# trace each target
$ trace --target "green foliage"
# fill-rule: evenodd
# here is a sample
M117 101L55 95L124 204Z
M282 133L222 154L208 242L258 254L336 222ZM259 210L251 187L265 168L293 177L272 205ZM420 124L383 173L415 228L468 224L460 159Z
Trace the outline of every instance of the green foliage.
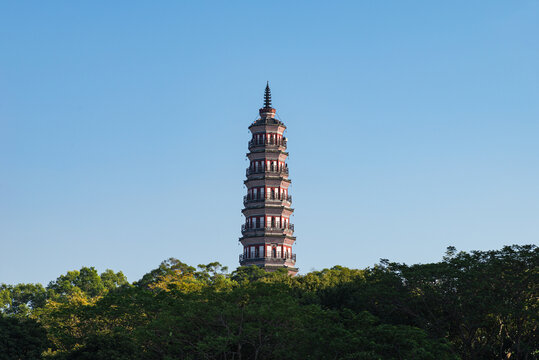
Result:
M92 268L85 268L62 275L45 289L39 285L1 285L0 302L4 316L0 325L0 337L9 338L10 352L23 344L34 353L21 358L34 359L45 345L50 348L41 356L46 359L80 360L95 359L332 359L417 359L421 360L492 359L535 359L539 353L537 333L538 313L539 255L537 246L510 246L497 251L464 253L450 247L441 262L411 266L383 261L373 268L358 270L338 266L291 278L285 269L269 273L257 267L240 267L231 274L218 262L192 267L171 257L131 286L122 274L108 270L100 275Z
M177 274L190 275L194 274L196 270L195 268L184 263L174 258L170 258L162 262L159 267L146 274L138 281L134 283L136 286L143 287L149 287L167 276L173 276Z
M218 278L225 278L227 274L228 267L222 265L218 262L213 262L205 265L201 264L196 267L200 270L196 272L196 277L206 283L215 283Z
M233 280L240 284L246 284L257 281L261 279L265 278L270 275L265 271L259 267L252 265L254 266L242 266L237 268L232 274L232 280Z
M111 290L121 286L124 286L129 284L125 275L121 272L115 273L112 269L108 269L100 275L101 281L103 285L106 290Z
M0 312L8 315L27 316L31 313L32 309L42 307L44 306L47 298L46 289L40 284L22 284L12 285L0 284Z
M48 344L47 335L45 329L33 319L26 319L12 316L8 317L0 315L0 360L14 360L21 359L28 360L41 359L41 353L47 348Z
M122 272L115 273L111 270L107 270L100 275L94 267L84 267L79 270L69 271L66 275L62 275L54 281L49 283L47 287L48 294L48 298L58 301L63 301L76 294L84 294L88 299L104 295L108 291L117 287L128 284L127 280Z
M474 251L470 253L457 252L451 247L441 263L409 266L392 264L394 271L398 272L405 281L405 288L411 296L408 302L402 308L411 314L418 325L438 336L444 336L449 339L464 359L523 358L537 350L539 339L537 328L539 320L539 249L534 246L515 246L505 247L498 251Z

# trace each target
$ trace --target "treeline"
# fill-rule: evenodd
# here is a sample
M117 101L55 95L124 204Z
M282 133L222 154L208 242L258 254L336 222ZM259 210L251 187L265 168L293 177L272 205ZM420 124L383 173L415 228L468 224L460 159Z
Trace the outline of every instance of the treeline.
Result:
M427 264L405 265L384 260L374 267L361 270L337 267L290 278L285 272L268 273L256 267L241 267L230 273L217 262L194 268L175 259L169 259L131 285L122 273L108 270L100 274L93 268L85 268L62 275L44 287L39 284L0 285L0 359L100 360L113 359L350 359L467 359L539 359L538 333L539 315L539 249L535 245L515 246L495 251L457 252L450 247L441 262Z

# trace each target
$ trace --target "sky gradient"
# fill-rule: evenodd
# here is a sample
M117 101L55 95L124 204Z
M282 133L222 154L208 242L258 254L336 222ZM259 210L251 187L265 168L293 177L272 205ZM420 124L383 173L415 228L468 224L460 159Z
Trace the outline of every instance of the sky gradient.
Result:
M141 2L8 1L0 3L0 283L37 282L46 283L69 270L87 266L124 272L133 282L171 256L193 265L217 260L235 270L238 263L242 203L249 124L259 115L265 83L269 79L277 115L286 123L293 199L297 262L301 273L336 265L360 268L371 266L383 258L408 263L439 261L448 245L465 251L496 249L504 245L539 243L539 1L405 1Z

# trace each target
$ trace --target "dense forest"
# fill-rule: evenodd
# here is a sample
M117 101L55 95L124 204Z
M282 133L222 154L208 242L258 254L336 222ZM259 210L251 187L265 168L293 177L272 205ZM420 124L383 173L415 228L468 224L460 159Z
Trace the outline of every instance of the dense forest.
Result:
M284 272L268 273L256 267L241 267L230 273L217 262L193 267L171 258L133 283L129 283L121 272L108 270L100 274L93 268L84 268L61 275L45 287L39 284L0 285L0 359L48 359L52 360L83 359L412 359L538 359L539 277L539 249L535 245L513 246L494 251L459 252L449 247L441 262L411 265L383 261L370 268L358 270L338 266L293 277Z

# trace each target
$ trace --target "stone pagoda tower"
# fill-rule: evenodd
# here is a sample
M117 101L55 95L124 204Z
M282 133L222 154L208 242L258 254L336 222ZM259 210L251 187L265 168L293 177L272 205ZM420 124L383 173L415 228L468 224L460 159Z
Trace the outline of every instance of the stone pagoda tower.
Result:
M244 182L247 188L247 194L244 198L244 207L242 211L246 219L245 223L242 227L242 236L239 240L243 246L243 253L239 257L240 265L245 266L255 265L263 268L268 271L284 268L288 269L289 273L295 275L298 270L295 266L296 255L292 253L292 246L296 240L293 235L294 227L290 222L290 217L293 212L291 205L292 199L288 192L291 182L288 177L287 156L287 139L282 135L286 129L284 123L274 118L276 111L271 105L271 96L269 84L265 88L264 107L259 110L260 117L248 127L253 136L248 145L249 151L247 155L250 164L246 171L247 178Z

